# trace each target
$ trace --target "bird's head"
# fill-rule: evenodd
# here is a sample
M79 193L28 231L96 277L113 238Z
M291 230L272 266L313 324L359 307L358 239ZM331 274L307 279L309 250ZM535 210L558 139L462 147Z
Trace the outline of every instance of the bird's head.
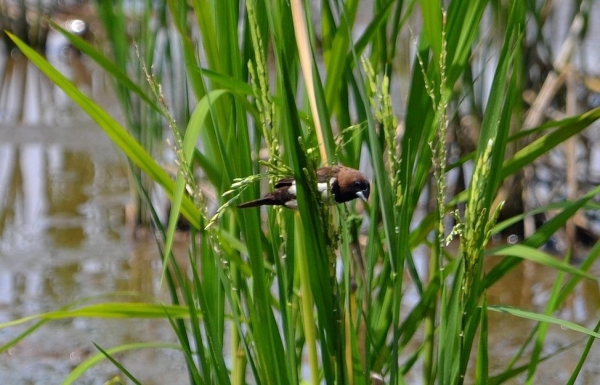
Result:
M352 184L351 190L359 197L365 201L366 202L367 202L370 194L370 184L368 180L364 179L359 179L361 180L355 180Z
M370 183L365 175L360 171L345 167L341 167L335 176L337 179L339 190L335 192L337 202L340 203L349 201L358 198L360 198L367 202L370 194Z

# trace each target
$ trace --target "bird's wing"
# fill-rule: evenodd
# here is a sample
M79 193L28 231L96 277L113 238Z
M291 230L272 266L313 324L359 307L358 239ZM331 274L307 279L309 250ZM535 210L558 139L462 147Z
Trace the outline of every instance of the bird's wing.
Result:
M340 166L336 166L330 167L322 167L317 170L317 181L320 183L326 182L336 175L340 170ZM291 177L287 177L279 180L276 184L275 188L285 187L286 186L291 186L295 182L295 178Z
M335 166L331 167L323 167L318 169L317 172L317 182L320 183L326 183L330 181L332 177L335 177L339 171L339 166Z
M281 179L275 184L275 188L279 188L283 187L290 186L295 182L295 179L292 177L289 177Z

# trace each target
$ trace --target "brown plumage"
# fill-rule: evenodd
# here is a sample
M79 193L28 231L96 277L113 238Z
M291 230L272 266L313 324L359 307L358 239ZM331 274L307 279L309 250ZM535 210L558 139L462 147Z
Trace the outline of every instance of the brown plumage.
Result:
M366 201L370 193L370 183L364 174L357 170L343 166L335 166L331 167L322 167L317 170L317 176L318 190L323 196L324 201L329 204L346 202L360 197ZM246 208L267 205L280 205L293 209L297 209L296 188L296 184L295 179L290 177L279 180L275 186L275 189L259 199L243 203L237 206L239 208Z

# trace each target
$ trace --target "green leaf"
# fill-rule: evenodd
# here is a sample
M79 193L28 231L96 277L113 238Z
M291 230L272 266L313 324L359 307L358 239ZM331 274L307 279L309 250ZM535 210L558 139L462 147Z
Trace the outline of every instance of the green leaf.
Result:
M156 342L146 342L142 343L136 343L121 345L104 351L112 356L118 353L128 352L145 349L164 349L181 350L181 346L172 343ZM61 385L69 385L73 384L90 369L105 360L106 356L102 353L97 354L88 358L70 372Z
M442 51L442 29L446 27L442 25L443 20L442 15L442 5L440 0L423 0L421 3L423 19L423 26L425 34L435 57L439 58Z
M568 329L577 332L596 338L600 338L600 333L594 331L569 321L567 321L550 316L508 306L498 305L494 306L488 306L488 309L498 312L510 314L514 316L540 322L545 322L559 326L564 329Z
M85 318L166 318L168 315L174 318L189 318L189 309L185 306L166 305L139 303L101 303L70 310L61 310L38 314L7 322L0 324L0 329L14 326L38 319L47 320L53 320L82 317Z
M129 371L108 352L105 350L100 346L94 342L93 343L94 345L100 352L103 355L112 363L116 366L118 370L119 370L136 385L141 385L141 384Z
M156 105L155 101L148 97L142 89L137 84L133 82L127 74L121 70L121 68L114 63L107 57L82 38L67 31L50 19L50 25L64 35L74 47L91 58L94 62L100 66L109 74L114 78L116 82L133 92L156 111L160 112L160 108Z
M33 63L58 86L94 120L105 132L111 139L131 160L136 165L151 178L165 189L166 194L172 199L173 195L175 184L169 175L121 125L100 106L78 89L76 85L66 78L39 54L14 35L8 32L7 34L27 57ZM181 211L194 227L199 228L199 213L189 198L184 197Z
M596 277L588 273L582 271L567 263L563 262L548 254L543 252L536 248L521 244L517 244L513 245L505 245L494 248L487 251L485 255L507 255L517 257L531 261L541 265L545 266L571 274L584 277L595 281Z
M206 94L198 103L192 115L187 127L183 141L183 155L188 165L192 166L192 161L200 133L206 119L209 115L212 104L222 96L231 92L228 90L215 90ZM167 234L167 239L165 247L165 258L169 258L174 239L178 216L184 201L189 195L185 194L186 188L186 182L181 172L178 172L172 198L172 203ZM165 260L163 264L163 277L165 273L169 263Z
M558 128L550 133L539 138L520 150L511 158L505 162L502 171L502 178L515 173L531 163L536 159L583 130L600 118L600 106L594 109L580 115L540 126L541 127L552 127L557 126Z

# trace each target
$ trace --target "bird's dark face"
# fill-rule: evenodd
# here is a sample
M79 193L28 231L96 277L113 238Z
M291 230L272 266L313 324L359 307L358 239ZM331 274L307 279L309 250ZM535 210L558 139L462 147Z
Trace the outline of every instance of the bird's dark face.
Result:
M356 170L346 168L342 168L337 175L337 186L332 186L332 191L335 196L335 200L339 203L347 202L357 198L360 198L367 202L370 194L370 183L364 174Z
M370 193L370 182L365 179L359 179L361 180L357 180L353 181L349 190L358 197L359 197L365 201L367 201L369 197Z

